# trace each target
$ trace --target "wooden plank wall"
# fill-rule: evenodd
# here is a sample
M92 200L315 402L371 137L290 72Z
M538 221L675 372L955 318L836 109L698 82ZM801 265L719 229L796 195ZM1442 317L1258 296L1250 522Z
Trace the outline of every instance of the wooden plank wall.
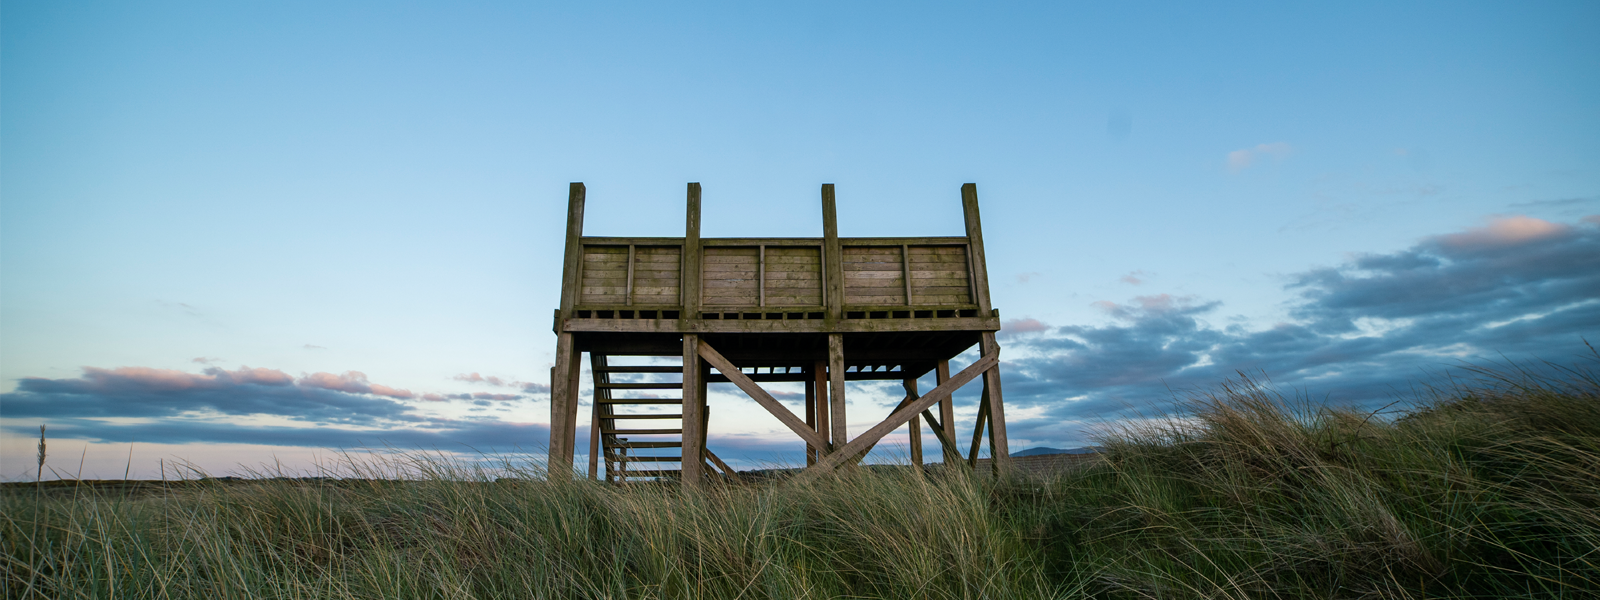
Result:
M706 310L728 307L753 307L759 305L760 283L757 276L759 266L758 247L706 247L703 251L702 304Z
M820 247L779 247L767 246L765 250L765 307L819 307L823 305Z
M964 246L908 246L912 284L913 303L917 305L945 305L972 304L967 250Z
M875 305L903 306L907 304L901 246L844 246L842 252L845 292L845 305L850 306Z
M682 248L677 246L637 246L635 251L632 300L632 305L647 306L675 306L680 304L680 277Z
M845 305L850 307L893 306L971 306L974 302L971 258L965 245L878 245L842 245L841 252ZM782 244L766 246L710 246L703 249L700 283L702 305L708 310L763 307L822 307L825 302L822 247ZM584 245L582 249L580 306L676 307L682 305L682 247L677 245Z

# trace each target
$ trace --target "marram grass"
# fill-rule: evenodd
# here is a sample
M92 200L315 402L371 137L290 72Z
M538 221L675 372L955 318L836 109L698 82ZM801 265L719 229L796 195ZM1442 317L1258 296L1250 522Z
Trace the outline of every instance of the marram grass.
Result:
M547 482L537 470L459 462L424 454L348 458L340 467L345 481L296 481L263 477L242 483L206 483L138 494L10 488L0 498L5 597L9 598L1600 598L1600 385L1589 370L1568 370L1546 378L1512 368L1445 389L1398 417L1313 406L1245 378L1191 398L1180 417L1142 420L1102 434L1103 460L1046 482L998 479L966 473L857 470L804 487L783 483L711 487L695 494L658 486L611 486L585 481Z

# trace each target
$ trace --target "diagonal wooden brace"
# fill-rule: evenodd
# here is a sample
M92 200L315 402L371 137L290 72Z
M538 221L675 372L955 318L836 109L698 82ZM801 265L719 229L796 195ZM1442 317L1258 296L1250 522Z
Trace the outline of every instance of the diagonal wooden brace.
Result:
M710 364L753 399L760 404L808 443L824 451L829 447L827 442L787 408L774 398L702 339L698 345L698 352L701 358Z
M795 480L801 483L833 469L866 449L887 434L905 423L983 373L998 364L998 352L982 358L920 398L908 403L895 411L887 418L864 433L802 472Z

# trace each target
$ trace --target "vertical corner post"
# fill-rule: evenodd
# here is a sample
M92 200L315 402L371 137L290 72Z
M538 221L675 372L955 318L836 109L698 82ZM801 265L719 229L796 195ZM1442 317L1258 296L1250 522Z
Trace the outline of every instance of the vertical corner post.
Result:
M983 374L985 394L983 400L988 408L990 452L995 470L1002 473L1009 472L1012 463L1009 452L1000 375L1000 362L994 365ZM983 357L998 355L999 348L993 332L981 333L980 352Z
M701 215L701 185L697 182L687 184L687 195L686 226L682 256L682 272L679 285L683 295L683 319L699 319L701 307L702 255L700 235Z
M699 487L702 477L705 420L704 413L704 399L701 393L704 373L699 354L699 335L686 333L683 337L682 427L682 441L680 461L682 482L688 487Z
M551 477L568 478L572 475L575 447L576 422L578 403L578 379L581 373L580 354L576 349L573 334L563 332L558 335L555 365L551 369L551 421L550 440L548 448L547 471Z
M831 415L831 439L834 451L841 448L849 442L846 424L846 386L843 341L843 334L831 333L828 336L828 357L829 403Z
M579 284L582 259L582 233L586 188L580 181L569 184L569 198L560 303L555 326L557 336L556 363L551 372L551 427L546 468L549 475L563 478L570 477L573 465L578 394L576 382L579 365L573 334L564 331L564 320L570 318L579 295Z
M823 255L826 286L824 300L827 306L827 318L830 324L839 321L843 316L845 283L842 262L842 250L837 225L837 216L834 184L823 184L821 189L823 216L824 238ZM843 422L838 422L839 429L842 429Z
M989 290L984 246L976 187L974 183L966 183L961 188L965 224L968 240L972 271L971 277L975 295L973 299L981 316L988 317L992 309Z

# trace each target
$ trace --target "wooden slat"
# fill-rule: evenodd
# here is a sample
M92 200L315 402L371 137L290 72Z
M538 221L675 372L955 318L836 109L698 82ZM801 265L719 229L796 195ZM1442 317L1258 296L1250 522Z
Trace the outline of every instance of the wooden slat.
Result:
M606 432L615 435L681 435L684 431L681 428L677 429L616 429Z
M644 383L598 383L597 387L608 389L677 389L681 387L681 383L675 382L648 382Z
M684 444L680 441L675 442L659 441L661 442L653 441L636 442L631 441L607 447L615 448L640 449L667 448L680 448Z
M682 404L682 399L662 398L611 398L599 401L606 404L621 405L626 405L633 404L637 405L660 404Z
M603 367L606 372L623 373L677 373L681 372L681 366L647 365L608 365Z
M825 442L801 420L757 384L752 381L735 366L702 339L698 348L700 357L704 359L723 375L771 413L809 444L820 446Z
M668 419L680 419L683 415L674 413L662 413L660 414L615 414L609 415L605 418L616 420L645 419L647 420Z

